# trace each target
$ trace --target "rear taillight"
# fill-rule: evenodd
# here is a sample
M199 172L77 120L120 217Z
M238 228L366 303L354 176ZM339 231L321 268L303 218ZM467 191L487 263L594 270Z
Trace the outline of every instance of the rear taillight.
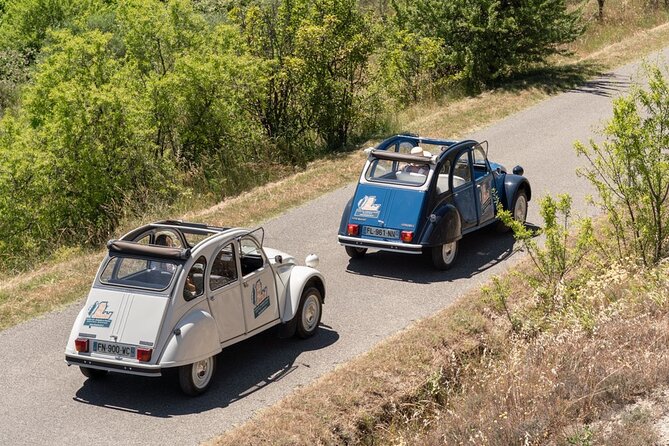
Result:
M143 362L147 362L151 360L152 353L152 349L141 348L137 348L136 356L138 361Z
M77 338L75 341L75 350L78 352L88 352L89 350L89 340L84 338Z
M413 231L401 231L400 237L402 241L403 242L408 243L412 241L414 236L414 235Z
M347 234L350 236L357 236L359 233L359 225L355 224L348 224L347 229Z

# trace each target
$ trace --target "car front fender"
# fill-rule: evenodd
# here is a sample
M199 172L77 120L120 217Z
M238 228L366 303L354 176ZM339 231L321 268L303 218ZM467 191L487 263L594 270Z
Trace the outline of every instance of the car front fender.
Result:
M421 240L421 244L427 246L437 246L459 240L462 236L460 215L456 207L450 204L446 204L438 207L430 216L430 220Z
M509 210L513 203L514 198L520 189L526 190L528 202L531 200L531 187L529 181L523 176L511 174L506 174L504 180L504 195L502 202L504 209Z
M289 280L286 287L286 296L284 309L281 315L282 322L286 323L292 320L298 310L302 293L307 287L313 286L321 292L322 303L324 303L325 297L325 280L320 272L313 268L302 266L295 266L292 270Z
M198 306L184 316L176 325L172 331L159 363L163 368L180 366L193 363L217 354L222 350L220 344L216 322L209 312Z

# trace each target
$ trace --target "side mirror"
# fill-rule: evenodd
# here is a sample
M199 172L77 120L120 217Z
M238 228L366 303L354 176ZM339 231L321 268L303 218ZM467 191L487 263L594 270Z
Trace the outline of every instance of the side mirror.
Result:
M276 255L274 259L277 264L281 264L283 261L283 259L281 255Z
M519 165L518 165L514 167L512 171L514 175L523 175L524 173L524 169Z
M319 263L319 259L317 255L315 254L310 254L306 257L305 262L306 266L313 268L317 267Z

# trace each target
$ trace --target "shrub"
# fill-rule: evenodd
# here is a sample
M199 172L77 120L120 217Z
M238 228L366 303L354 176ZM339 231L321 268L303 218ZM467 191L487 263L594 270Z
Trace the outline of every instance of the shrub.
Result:
M424 36L439 39L443 44L443 62L441 66L442 75L455 80L462 80L474 90L489 84L500 77L523 68L532 63L542 62L550 55L563 52L565 43L573 42L583 31L580 21L579 9L568 11L565 0L531 0L515 1L491 0L394 0L398 26L411 32L417 32Z
M590 141L589 147L581 143L576 143L576 152L588 160L589 166L580 171L595 187L598 193L597 204L605 211L612 228L612 234L616 241L618 259L631 255L640 259L644 265L655 265L669 251L669 150L669 113L669 86L659 67L647 67L649 85L647 89L637 86L633 88L631 93L614 101L613 117L603 130L607 140L600 144Z

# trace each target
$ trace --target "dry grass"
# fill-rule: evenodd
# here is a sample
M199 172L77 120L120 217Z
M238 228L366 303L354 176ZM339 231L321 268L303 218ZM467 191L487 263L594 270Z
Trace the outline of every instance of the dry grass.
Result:
M489 339L493 339L491 320L481 315L485 310L480 301L468 297L435 317L431 317L384 341L370 352L349 362L259 414L242 428L234 430L208 443L217 445L262 444L282 445L305 444L347 444L360 442L361 438L373 432L378 421L393 416L397 408L416 403L413 396L422 394L422 389L429 388L429 376L443 364L457 364L468 357L477 357L485 348L481 341L483 333Z
M661 413L649 413L642 407L626 407L647 396L669 379L669 266L668 262L658 269L646 271L621 266L613 268L614 273L597 275L584 287L583 304L595 312L593 330L582 330L578 317L568 311L552 321L552 328L529 338L511 335L510 325L495 304L481 290L465 296L451 307L418 323L257 415L250 422L207 443L211 445L268 444L456 445L461 444L490 445L559 444L583 445L598 444L630 445L653 444L658 437L652 422ZM532 290L521 280L513 280L511 288L515 310L533 303ZM520 265L521 276L531 269L527 261Z

